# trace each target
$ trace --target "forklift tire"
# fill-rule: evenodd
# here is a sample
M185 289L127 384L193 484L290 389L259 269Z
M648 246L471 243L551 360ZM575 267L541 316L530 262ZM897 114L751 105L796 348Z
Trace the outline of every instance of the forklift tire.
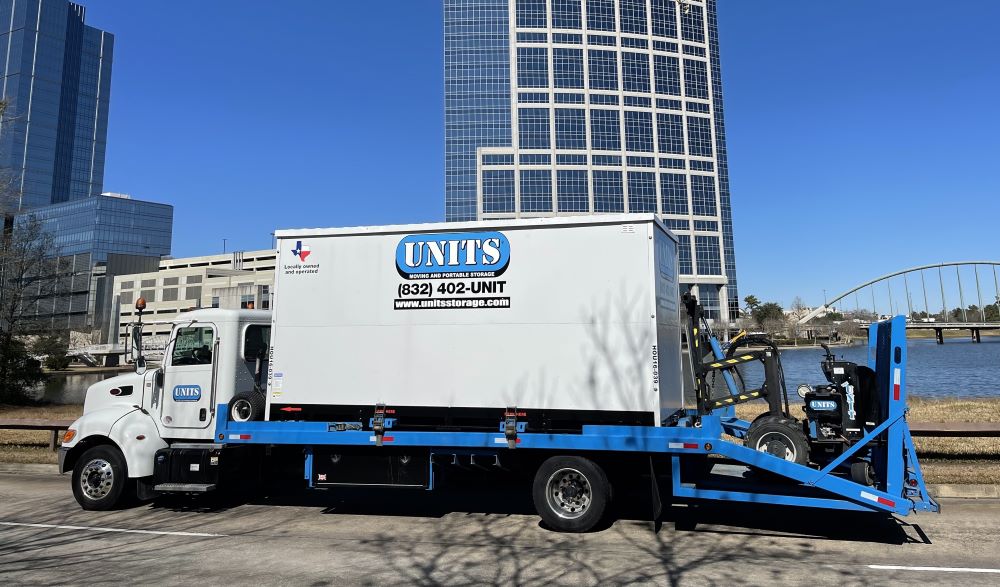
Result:
M807 465L809 461L809 451L807 438L796 420L781 416L765 415L754 420L747 433L745 444L749 448L770 454L801 465Z
M851 479L857 483L868 486L874 486L875 480L874 467L867 461L858 461L851 464Z
M266 402L262 394L256 391L240 393L233 397L228 406L228 416L231 422L246 422L263 420Z
M72 490L75 498L82 508L89 511L107 511L131 501L134 496L136 481L128 478L127 465L121 451L113 445L104 444L93 447L85 451L76 462L72 475Z
M533 484L533 500L537 511L546 525L557 531L578 533L590 531L603 519L611 499L611 487L605 472L593 461L581 457L569 456L555 456L544 461L536 472Z

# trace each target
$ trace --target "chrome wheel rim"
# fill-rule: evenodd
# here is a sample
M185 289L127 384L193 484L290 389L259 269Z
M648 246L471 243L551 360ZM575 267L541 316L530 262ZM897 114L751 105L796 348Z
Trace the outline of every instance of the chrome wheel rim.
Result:
M253 407L250 401L246 399L238 399L233 405L231 411L232 420L238 422L247 422L251 420L253 413Z
M546 497L550 509L560 517L566 519L577 519L586 513L592 502L592 489L588 479L580 471L570 468L564 468L558 470L551 475L546 484Z
M83 493L88 499L95 500L99 500L109 495L114 485L115 478L113 469L110 463L103 459L91 459L83 468L80 476L79 483Z
M793 445L788 437L782 434L775 432L769 432L761 436L757 441L756 450L770 454L779 458L784 458L784 460L794 462L796 459L796 454ZM782 446L784 448L783 455L781 450Z

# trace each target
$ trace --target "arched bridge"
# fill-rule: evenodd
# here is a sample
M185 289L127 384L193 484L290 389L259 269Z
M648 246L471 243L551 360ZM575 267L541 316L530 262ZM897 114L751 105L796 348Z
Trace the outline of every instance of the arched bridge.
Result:
M925 265L893 272L868 281L843 292L801 318L797 323L805 324L837 307L850 313L852 305L857 314L868 315L873 321L884 315L904 314L909 317L907 329L935 330L938 343L942 343L944 330L970 330L974 341L980 342L980 330L1000 329L1000 261L961 261Z

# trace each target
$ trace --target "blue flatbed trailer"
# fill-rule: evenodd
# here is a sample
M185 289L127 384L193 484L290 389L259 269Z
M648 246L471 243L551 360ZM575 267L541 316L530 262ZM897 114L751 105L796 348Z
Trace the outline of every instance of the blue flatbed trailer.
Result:
M905 514L915 511L940 512L940 506L928 493L907 424L905 319L901 316L880 323L869 331L868 365L876 374L884 419L876 426L864 429L866 435L821 469L798 464L744 446L741 441L751 424L735 417L732 406L723 407L706 416L688 409L665 427L585 425L579 433L535 433L518 431L513 437L501 422L497 432L394 431L388 419L382 432L352 429L336 422L278 421L237 422L229 420L225 405L219 406L216 439L222 445L265 445L302 447L305 456L304 474L312 487L315 450L336 447L416 447L430 452L428 489L433 489L434 455L474 454L502 456L506 451L535 451L549 455L583 455L613 452L649 457L651 468L666 463L669 469L673 497L688 500L716 500ZM685 460L703 459L710 454L766 473L734 478L710 474L685 476ZM872 485L855 482L843 470L849 459L867 453L875 473ZM724 372L731 393L737 393L728 372ZM721 351L713 340L713 352L721 359Z

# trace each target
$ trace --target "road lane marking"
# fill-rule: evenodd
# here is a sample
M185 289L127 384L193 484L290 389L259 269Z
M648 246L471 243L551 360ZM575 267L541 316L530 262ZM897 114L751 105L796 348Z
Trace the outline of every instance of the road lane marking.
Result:
M53 529L76 530L118 533L127 533L192 537L226 537L229 535L207 533L176 531L161 531L128 529L63 525L26 523L4 522L0 522L0 526L41 528L44 529Z
M897 570L920 571L951 572L978 573L993 573L1000 574L1000 569L980 568L946 567L903 566L895 565L868 565L868 568L880 570Z

